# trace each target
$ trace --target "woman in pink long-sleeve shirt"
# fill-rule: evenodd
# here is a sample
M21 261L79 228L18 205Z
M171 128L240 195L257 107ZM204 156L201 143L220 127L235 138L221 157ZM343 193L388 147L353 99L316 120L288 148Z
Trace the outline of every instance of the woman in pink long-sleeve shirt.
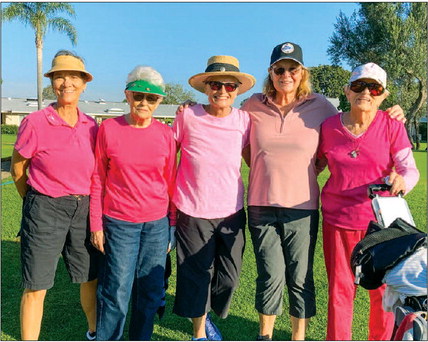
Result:
M391 194L406 193L412 189L419 179L419 174L414 161L409 140L403 123L391 119L387 113L378 109L388 94L386 87L386 72L375 63L367 63L355 69L345 90L346 95L351 107L350 112L340 113L326 120L322 126L319 152L320 164L327 162L330 176L321 194L323 219L323 247L329 287L328 318L326 340L351 340L353 305L355 294L354 275L349 263L354 246L365 236L369 221L375 219L366 190L370 184L383 183L386 176L391 184ZM382 306L382 297L385 285L369 292L370 298L369 340L390 340L394 323L393 313L385 312Z
M138 66L128 76L125 93L131 113L104 121L100 127L95 152L95 170L92 178L90 212L92 242L105 256L99 277L97 316L97 340L120 340L122 336L130 298L132 293L132 312L129 333L129 340L150 340L152 334L154 317L162 301L166 257L169 241L174 239L175 211L171 203L175 177L176 163L176 145L171 128L153 119L153 113L165 95L163 77L152 68Z

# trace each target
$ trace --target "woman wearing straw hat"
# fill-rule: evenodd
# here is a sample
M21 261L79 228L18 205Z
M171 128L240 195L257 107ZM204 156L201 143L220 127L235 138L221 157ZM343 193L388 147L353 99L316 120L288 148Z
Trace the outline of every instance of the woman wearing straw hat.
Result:
M167 251L175 245L173 233L175 229L175 210L170 201L174 185L176 165L176 145L171 128L153 118L153 114L165 95L165 86L162 76L153 68L146 66L136 66L128 76L125 93L130 109L129 113L119 117L108 119L101 124L97 140L95 155L96 162L91 189L90 217L92 244L106 255L100 269L97 297L97 340L121 340L127 314L129 301L132 293L132 313L129 328L129 340L150 340L153 331L154 317L162 302Z
M89 237L88 218L91 177L94 166L94 149L98 127L95 121L78 109L78 101L88 82L94 77L86 70L82 59L69 51L61 50L55 56L52 62L52 68L44 75L50 78L53 90L57 98L56 102L41 110L32 113L25 117L20 126L11 162L11 172L17 189L23 200L23 214L20 233L21 239L22 283L25 289L21 301L21 340L37 340L40 332L45 297L47 290L53 286L56 269L60 254L64 256L64 261L73 283L80 283L81 304L86 316L89 328L87 334L87 339L95 339L96 309L96 278L97 272L95 261L97 252L90 242Z
M211 309L222 318L227 317L233 292L238 285L245 242L244 229L246 222L244 207L244 188L240 173L242 149L248 144L249 126L249 117L247 113L232 107L236 96L249 90L255 83L254 77L239 71L239 63L236 58L229 56L213 56L208 61L206 71L193 76L189 79L189 84L197 90L207 95L209 104L190 107L177 114L173 128L178 147L181 151L181 158L177 173L176 186L173 200L178 209L177 222L177 282L175 302L173 312L181 316L191 318L193 323L193 340L222 340L221 334L212 322L208 313Z

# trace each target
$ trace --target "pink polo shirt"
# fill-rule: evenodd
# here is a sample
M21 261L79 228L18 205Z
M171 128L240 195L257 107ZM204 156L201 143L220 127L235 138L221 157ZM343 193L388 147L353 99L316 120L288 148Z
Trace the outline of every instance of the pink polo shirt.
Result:
M78 110L79 120L73 128L60 117L52 105L32 113L25 117L19 128L15 149L25 158L30 159L28 178L27 183L39 192L52 197L58 197L73 194L89 195L90 191L91 177L94 167L94 149L98 127L95 120Z
M244 187L240 172L242 150L248 143L250 120L247 112L234 108L227 117L216 117L209 114L205 111L202 105L199 104L188 108L177 114L173 127L175 138L181 149L181 160L177 171L176 188L173 200L179 210L194 217L209 219L226 217L242 209L244 205Z
M251 153L251 163L249 183L248 205L282 207L300 209L317 209L319 205L319 189L315 164L321 124L325 119L337 113L336 109L323 95L313 94L300 101L283 117L270 98L263 94L254 94L244 104L242 109L249 112L251 119L251 131L250 135Z
M96 166L92 179L90 209L90 223L91 231L98 231L103 229L102 216L104 214L113 218L134 223L141 223L161 219L169 213L170 225L175 225L175 207L169 203L174 189L176 166L176 145L171 128L154 119L147 128L136 128L129 125L124 116L108 119L101 124L96 145Z
M387 113L379 110L369 127L362 135L354 136L344 127L340 119L342 113L328 119L322 126L321 142L318 157L327 159L330 176L323 189L321 197L323 218L326 222L337 227L360 230L366 229L370 220L375 220L367 190L370 184L384 183L383 178L390 174L395 165L394 156L399 152L411 146L403 123L390 118ZM414 162L408 163L401 163L401 168L415 169ZM350 153L355 150L359 150L357 158L352 158ZM415 185L419 176L416 168L412 173L416 180ZM388 196L389 192L382 195ZM400 171L396 170L400 173L406 170Z

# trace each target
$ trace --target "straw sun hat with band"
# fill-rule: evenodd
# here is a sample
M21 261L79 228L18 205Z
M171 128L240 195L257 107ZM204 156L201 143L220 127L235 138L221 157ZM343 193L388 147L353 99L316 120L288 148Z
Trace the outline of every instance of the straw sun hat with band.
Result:
M54 72L59 71L76 71L84 73L86 76L86 82L92 81L93 77L87 70L86 72L84 64L79 58L69 55L61 55L54 58L52 62L52 66L50 70L43 75L46 77L51 77Z
M195 89L205 94L205 82L208 77L215 76L233 76L241 83L238 88L238 94L241 94L247 91L253 87L255 83L255 79L252 75L240 72L239 69L239 61L235 57L229 56L213 56L208 59L207 66L205 72L197 74L191 77L188 82Z

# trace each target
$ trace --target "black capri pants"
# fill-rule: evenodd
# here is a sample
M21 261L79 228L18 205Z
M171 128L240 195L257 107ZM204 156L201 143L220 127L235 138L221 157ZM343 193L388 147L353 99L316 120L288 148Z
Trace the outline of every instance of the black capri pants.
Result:
M239 277L242 266L242 259L245 246L245 235L244 231L246 222L245 209L241 210L225 218L213 219L196 218L179 211L177 219L176 231L177 237L177 270L176 293L173 311L176 315L193 318L199 317L212 310L221 318L227 318L233 293L239 283Z

